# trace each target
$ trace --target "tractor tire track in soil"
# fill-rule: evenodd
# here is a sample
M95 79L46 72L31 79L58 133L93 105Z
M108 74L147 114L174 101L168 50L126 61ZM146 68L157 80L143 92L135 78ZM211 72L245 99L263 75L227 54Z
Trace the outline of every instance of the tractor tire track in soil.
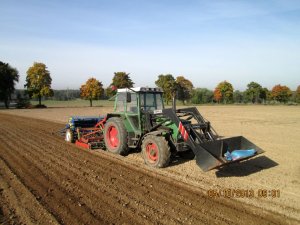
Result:
M183 183L179 183L169 178L156 174L155 170L128 164L122 160L105 152L96 153L76 147L67 143L60 137L53 135L52 131L62 128L60 124L40 120L0 114L0 179L0 193L1 217L0 222L14 223L29 223L53 224L57 223L66 224L121 224L126 223L143 224L148 223L157 224L283 224L297 222L283 216L246 205L234 200L222 199L211 199L204 193Z

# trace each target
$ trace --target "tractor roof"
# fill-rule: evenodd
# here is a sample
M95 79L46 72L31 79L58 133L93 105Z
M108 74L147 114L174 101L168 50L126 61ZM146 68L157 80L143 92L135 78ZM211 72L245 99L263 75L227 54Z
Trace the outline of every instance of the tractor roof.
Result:
M160 88L156 88L158 87L153 88L145 87L137 87L133 88L129 88L131 89L125 88L118 89L117 93L118 92L158 92L162 93L164 91Z

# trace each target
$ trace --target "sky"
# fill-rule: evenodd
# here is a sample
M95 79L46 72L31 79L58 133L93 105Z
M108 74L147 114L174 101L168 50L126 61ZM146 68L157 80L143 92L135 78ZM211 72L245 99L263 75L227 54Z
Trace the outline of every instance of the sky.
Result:
M136 86L155 86L155 81L160 74L171 74L175 77L183 76L192 81L195 87L204 87L212 89L220 82L226 80L233 84L235 90L245 90L249 82L254 81L270 89L277 84L287 85L294 91L300 83L300 0L278 0L238 0L202 0L93 0L89 1L77 0L8 0L0 0L0 61L8 63L19 71L20 80L16 88L24 88L27 70L35 62L44 62L52 76L52 88L57 89L78 89L89 77L95 77L106 87L110 85L114 72L123 71L129 73Z

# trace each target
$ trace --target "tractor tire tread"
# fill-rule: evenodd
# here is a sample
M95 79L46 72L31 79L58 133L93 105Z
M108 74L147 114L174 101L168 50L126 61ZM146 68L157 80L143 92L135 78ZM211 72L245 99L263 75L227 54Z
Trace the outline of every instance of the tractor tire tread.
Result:
M125 127L120 117L112 117L108 119L105 125L104 132L104 141L106 146L106 150L113 153L125 156L126 155L128 154L129 149L127 141L128 135ZM117 127L120 137L120 145L117 151L111 151L109 147L106 143L106 130L107 124L109 124L112 123Z
M152 167L159 168L163 168L168 166L170 162L171 154L170 147L165 137L161 136L151 135L147 135L143 141L142 146L142 154L145 164L146 164ZM145 144L146 145L148 141L153 141L156 143L159 150L159 155L158 162L154 164L149 162L147 157L146 148Z

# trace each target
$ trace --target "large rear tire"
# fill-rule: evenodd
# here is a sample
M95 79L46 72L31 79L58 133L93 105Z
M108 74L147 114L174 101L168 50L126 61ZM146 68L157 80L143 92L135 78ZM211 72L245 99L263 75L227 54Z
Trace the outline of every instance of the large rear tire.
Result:
M128 152L128 146L127 139L128 135L125 127L121 118L117 117L111 117L113 118L109 118L105 124L104 133L104 140L106 147L107 151L111 152L112 153L122 155L126 155Z
M145 164L146 164L152 167L158 168L162 168L168 166L170 161L171 154L170 147L165 137L161 136L147 135L143 141L142 146L142 156L144 160Z

